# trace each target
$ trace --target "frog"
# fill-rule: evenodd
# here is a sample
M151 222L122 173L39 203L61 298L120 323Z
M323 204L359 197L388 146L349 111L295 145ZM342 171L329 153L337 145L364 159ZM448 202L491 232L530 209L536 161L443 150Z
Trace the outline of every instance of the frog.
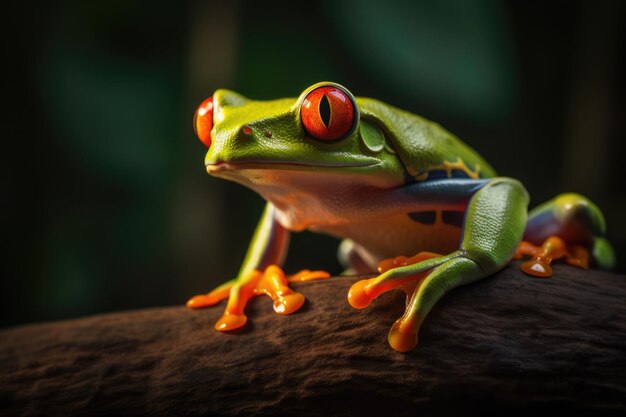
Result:
M289 287L291 283L330 278L328 271L306 269L290 275L282 269L292 233L307 231L325 234L340 239L338 255L347 275L360 276L347 293L348 302L356 309L364 309L383 293L396 289L406 292L405 313L394 322L386 338L390 347L399 352L409 352L417 346L420 327L435 304L451 290L492 276L514 259L529 258L519 266L529 276L547 278L553 274L552 261L561 260L576 267L611 269L616 261L614 251L606 236L606 221L599 207L581 194L563 193L529 211L529 193L518 179L498 175L493 167L477 152L439 124L373 98L355 97L345 86L332 82L319 82L305 89L299 97L263 101L250 99L231 90L219 89L200 104L193 118L196 135L208 149L203 163L208 175L233 181L256 192L267 202L237 276L205 294L196 295L186 302L191 309L213 306L226 299L226 307L214 329L229 333L247 325L246 307L250 299L262 294L271 297L276 314L290 315L304 306L305 296Z

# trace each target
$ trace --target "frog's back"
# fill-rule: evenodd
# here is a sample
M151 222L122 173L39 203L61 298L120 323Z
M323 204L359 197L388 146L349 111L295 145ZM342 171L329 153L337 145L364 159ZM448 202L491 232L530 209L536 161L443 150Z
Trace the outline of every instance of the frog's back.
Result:
M409 175L417 181L436 178L456 177L479 178L488 178L496 176L496 172L478 153L440 125L422 117L373 99L365 98L358 98L357 102L361 110L361 117L367 120L374 121L382 127Z

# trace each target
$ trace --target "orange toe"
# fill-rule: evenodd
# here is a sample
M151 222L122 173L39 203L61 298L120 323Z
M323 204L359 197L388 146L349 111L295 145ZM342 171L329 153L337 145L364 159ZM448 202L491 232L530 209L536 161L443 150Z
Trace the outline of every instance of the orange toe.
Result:
M388 335L388 342L393 349L399 352L407 352L413 349L417 346L418 340L417 332L414 327L408 320L404 320L401 318L394 323Z
M351 286L348 295L348 300L351 306L357 309L362 309L366 307L371 303L372 299L367 293L366 291L368 280L360 280Z
M221 331L228 331L237 329L242 327L247 323L247 318L245 315L233 314L226 313L215 323L215 329Z
M542 261L538 259L532 259L520 265L520 269L527 274L536 277L545 278L549 277L553 275L553 270L549 263Z
M320 271L302 270L295 274L288 276L287 279L288 282L303 282L322 279L326 279L330 278L330 274L325 271Z
M391 269L404 266L415 264L423 261L429 259L439 257L442 255L433 252L423 251L413 256L408 258L404 256L399 256L394 258L390 258L380 261L378 265L378 272L383 273Z
M288 315L293 313L301 308L305 301L305 298L302 294L295 292L287 295L274 301L274 311L279 314Z
M210 297L209 295L196 295L188 300L185 305L189 308L195 309L207 307L215 304L220 300L215 300L214 297Z

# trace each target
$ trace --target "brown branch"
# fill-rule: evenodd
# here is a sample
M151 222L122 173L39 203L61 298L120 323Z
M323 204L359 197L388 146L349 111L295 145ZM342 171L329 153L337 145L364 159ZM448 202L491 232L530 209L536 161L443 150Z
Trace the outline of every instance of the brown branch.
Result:
M303 310L291 316L276 316L268 299L257 299L249 309L250 325L239 334L222 334L211 329L224 306L194 312L181 307L163 308L108 314L61 322L24 326L0 331L0 415L150 415L300 415L524 415L541 410L573 415L615 415L626 412L626 277L597 271L584 271L557 264L554 278L536 279L524 275L513 265L489 279L453 291L435 307L422 328L419 348L408 354L397 353L388 346L385 336L394 320L402 313L403 301L399 294L386 294L362 312L350 308L345 297L355 278L338 278L295 285L309 299Z

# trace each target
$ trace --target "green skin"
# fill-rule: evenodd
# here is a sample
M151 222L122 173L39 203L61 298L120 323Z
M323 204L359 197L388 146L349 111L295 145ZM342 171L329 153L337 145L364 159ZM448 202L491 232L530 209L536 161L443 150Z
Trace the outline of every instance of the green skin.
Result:
M380 282L397 279L432 270L410 301L406 312L415 319L415 344L419 327L435 303L451 289L486 277L504 267L512 258L527 226L529 196L522 184L513 178L497 177L493 168L476 152L437 124L374 99L356 98L359 119L352 133L338 141L329 143L316 140L307 135L300 118L300 107L307 93L322 85L342 87L332 83L319 83L304 91L300 97L267 101L253 101L229 90L215 91L212 142L204 162L209 174L237 182L256 191L268 202L236 281L248 280L251 269L262 270L270 264L282 264L287 250L289 232L310 231L328 234L341 239L340 257L351 271L356 273L375 272L379 261L401 255L411 256L422 251L430 251L446 255L390 270L378 276ZM575 206L567 209L555 199L539 207L529 216L542 218L562 229L583 207L590 224L594 259L602 267L609 268L613 262L611 246L603 238L605 221L596 206L581 196L569 194L564 198ZM430 180L428 176L445 164L462 162L475 179L442 178ZM452 225L441 221L441 212L465 212L463 224ZM437 222L416 222L408 213L436 212Z

